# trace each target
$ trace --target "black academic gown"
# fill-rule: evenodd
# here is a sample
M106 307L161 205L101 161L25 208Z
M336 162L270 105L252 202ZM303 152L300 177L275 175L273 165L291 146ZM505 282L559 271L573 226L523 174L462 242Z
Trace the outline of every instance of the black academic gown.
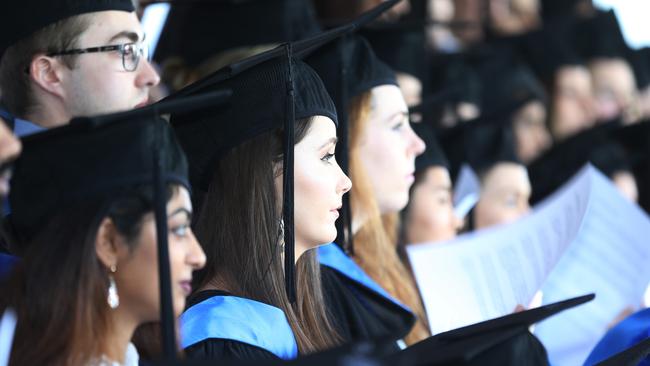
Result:
M279 360L282 358L270 350L271 349L260 345L255 345L249 342L238 340L223 338L215 338L211 337L191 345L183 350L189 359L228 360ZM215 290L205 290L197 293L188 300L188 310L198 304L215 297L233 296L227 292Z
M396 341L403 338L409 333L415 322L416 317L409 309L392 298L371 279L348 257L334 244L330 244L319 249L319 257L321 264L321 277L326 306L337 330L345 342L372 341L385 340L387 352L400 350Z

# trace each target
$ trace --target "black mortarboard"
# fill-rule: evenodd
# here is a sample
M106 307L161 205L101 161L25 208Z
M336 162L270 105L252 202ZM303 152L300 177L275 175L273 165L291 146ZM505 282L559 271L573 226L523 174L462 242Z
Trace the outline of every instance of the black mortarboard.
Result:
M426 143L426 150L420 155L416 157L415 164L415 168L416 172L423 171L429 167L436 166L441 166L449 168L449 163L444 152L440 146L437 139L433 128L427 124L423 123L415 123L411 125L416 134Z
M15 166L10 197L12 212L8 222L14 236L25 239L35 234L60 207L91 198L107 198L123 189L141 185L152 184L154 189L154 209L158 243L158 263L160 283L161 319L163 326L163 342L166 357L174 359L176 352L173 311L171 296L169 257L167 242L167 218L165 193L166 185L170 183L180 184L190 189L187 161L183 152L167 122L159 117L160 114L200 108L221 103L229 97L230 92L216 91L208 95L159 103L137 110L95 117L75 118L67 125L31 135L23 139L23 151Z
M172 6L154 56L156 60L161 62L170 57L179 56L189 65L196 65L222 51L239 47L281 43L300 40L321 32L310 1L300 0L233 0L195 1L181 0L171 2Z
M350 99L379 85L397 85L394 71L377 58L367 41L362 36L350 35L341 38L335 42L309 54L306 60L317 72L321 77L339 112L338 141L336 149L337 159L344 173L348 175L348 132L349 126L347 117ZM352 219L349 195L343 195L342 214L337 223L337 237L335 242L351 254L353 253ZM398 1L392 0L384 3L365 13L352 22L354 29L358 29L379 17L383 13L395 5Z
M397 71L410 74L422 81L427 80L427 61L426 40L423 26L421 27L370 27L363 29L361 34L366 37L377 55L377 57L386 63L392 68Z
M293 184L293 138L294 124L297 119L318 115L328 116L338 124L336 109L321 80L313 69L292 57L293 53L300 57L306 57L324 44L350 32L371 20L395 4L397 0L391 0L365 13L349 24L304 40L282 45L274 49L230 65L195 83L178 92L178 96L201 93L216 88L230 88L233 92L232 102L228 108L207 110L198 113L172 116L171 121L187 154L190 167L190 177L195 187L204 190L208 187L212 167L222 153L244 141L271 129L284 127L283 218L285 231L285 276L289 301L295 299L294 263Z
M536 203L553 192L574 175L585 163L590 162L607 175L623 170L630 170L626 154L613 138L620 126L620 121L611 121L580 133L566 140L560 142L528 165L528 170L533 189L531 202Z
M576 10L576 5L582 0L541 0L541 9L542 15L545 21L553 20L558 17L575 16Z
M306 60L320 75L339 112L338 144L336 149L337 159L344 173L348 174L348 131L349 127L347 115L349 111L349 106L352 98L377 86L384 85L397 85L394 71L380 60L376 56L365 38L357 35L349 35L314 52ZM353 253L351 215L349 194L343 197L342 217L337 221L337 234L336 243L342 247L349 253ZM382 11L375 11L374 17L378 16L389 7L384 7ZM370 21L372 17L365 17L366 21ZM346 237L346 227L348 232Z
M0 36L0 59L7 48L45 27L59 21L78 15L95 12L113 10L134 12L133 0L69 0L63 1L41 0L29 0L25 2L17 3L10 1L3 1L0 7L0 22L4 30Z
M568 66L585 65L573 48L571 41L570 32L572 25L558 25L553 27L547 25L543 29L527 34L524 38L521 44L521 53L527 63L537 75L544 83L549 84L553 82L556 71L563 66Z
M548 365L548 359L543 344L528 331L530 326L560 312L582 304L592 300L595 296L590 294L493 319L439 334L412 345L395 356L387 358L398 364L423 365Z
M482 112L489 113L493 110L498 109L506 105L523 101L531 101L536 100L546 104L547 100L546 93L544 88L530 69L521 63L510 61L497 66L496 69L488 68L488 72L484 72L482 78L482 83L486 85L485 92L482 96L483 107Z
M606 12L600 11L594 16L576 24L575 28L575 45L584 59L589 60L600 57L609 58L624 58L629 51L615 13L611 10Z
M291 44L286 44L270 53L277 53L276 57L268 58L269 52L244 60L219 71L207 78L210 82L200 80L201 88L189 87L180 91L179 96L186 93L197 94L220 88L232 88L233 96L231 104L225 108L214 108L196 113L172 115L171 121L182 144L186 150L190 166L190 175L195 187L205 191L209 187L213 166L223 153L251 138L274 129L284 128L283 213L285 240L285 274L288 296L291 302L295 298L294 263L293 176L294 124L296 120L316 115L328 116L336 123L337 119L334 105L316 73L304 63L291 57Z
M516 144L512 127L512 114L525 104L525 99L507 105L475 119L464 122L450 129L440 130L438 136L450 162L450 172L453 177L457 175L463 163L468 163L477 174L483 174L498 162L508 162L521 163L517 157L516 150Z

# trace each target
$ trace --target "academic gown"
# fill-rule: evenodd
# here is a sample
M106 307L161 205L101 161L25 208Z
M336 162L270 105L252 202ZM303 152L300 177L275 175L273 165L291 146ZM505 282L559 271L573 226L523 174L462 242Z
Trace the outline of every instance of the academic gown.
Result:
M586 366L594 365L613 356L618 353L621 352L650 337L650 308L646 308L629 316L617 325L608 331L605 335L592 351L585 363ZM639 365L650 366L650 357L648 357Z
M295 359L298 355L298 348L291 328L283 311L273 306L252 300L235 296L223 291L213 290L206 290L198 293L189 299L187 310L180 317L181 337L181 344L190 359L262 360Z
M407 307L391 297L385 290L375 282L349 257L335 244L329 244L319 248L319 259L321 266L322 283L326 306L339 333L345 342L370 340L375 341L385 339L388 353L399 351L400 347L395 341L400 340L407 335L415 323L416 317Z

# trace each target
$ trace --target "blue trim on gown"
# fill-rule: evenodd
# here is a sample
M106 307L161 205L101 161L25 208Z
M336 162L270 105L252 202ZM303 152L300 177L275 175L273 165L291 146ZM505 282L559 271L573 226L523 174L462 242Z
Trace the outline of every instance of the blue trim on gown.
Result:
M365 272L353 259L346 255L340 247L334 243L331 243L318 247L318 255L320 264L325 265L337 271L346 277L382 296L382 297L412 313L410 309L392 297Z
M584 365L593 365L629 348L641 341L650 338L650 307L637 312L631 315L613 328L609 330L592 351ZM650 366L650 356L639 364L645 366Z
M295 359L298 355L298 347L293 332L283 311L276 307L252 300L233 296L214 296L210 298L192 306L180 316L181 344L183 349L208 339L223 339L237 341L264 349L285 360Z

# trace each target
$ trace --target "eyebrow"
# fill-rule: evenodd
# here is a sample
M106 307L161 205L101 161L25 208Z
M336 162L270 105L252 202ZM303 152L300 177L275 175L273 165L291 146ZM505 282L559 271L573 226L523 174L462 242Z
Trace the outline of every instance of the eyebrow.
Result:
M127 38L133 42L138 42L140 39L140 35L137 33L133 31L122 31L109 39L109 43L121 38ZM144 40L144 36L143 35L142 40Z
M192 212L186 208L179 208L177 209L168 215L168 218L170 218L182 213L184 213L187 215L188 219L191 219L192 217Z
M320 150L327 146L331 144L336 144L338 142L338 138L337 137L333 137L329 139L324 143L324 144L320 146L318 150Z

